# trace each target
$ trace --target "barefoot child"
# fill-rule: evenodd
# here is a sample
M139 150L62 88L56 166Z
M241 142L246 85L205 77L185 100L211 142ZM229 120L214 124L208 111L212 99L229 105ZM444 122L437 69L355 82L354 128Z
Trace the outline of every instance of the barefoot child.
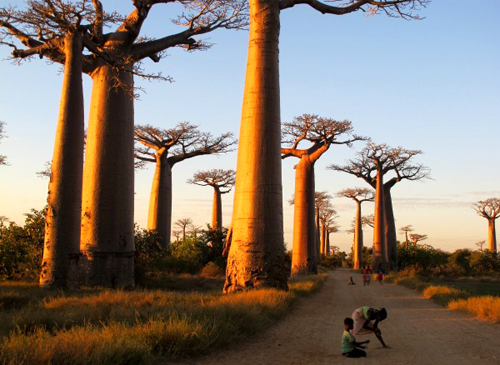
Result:
M388 347L385 343L382 337L380 329L378 327L379 322L385 320L387 317L387 312L385 308L381 308L380 310L375 309L368 306L364 306L355 310L352 315L352 318L354 322L354 326L353 335L360 335L367 334L373 332L381 343L384 348Z
M354 285L357 284L353 281L353 277L351 276L347 284L348 285Z
M360 350L365 348L364 344L368 344L370 342L369 340L361 342L356 342L355 337L351 334L350 330L352 330L354 325L354 321L350 318L344 318L344 331L342 337L342 341L341 345L342 355L348 357L356 358L361 357L366 357L366 351Z

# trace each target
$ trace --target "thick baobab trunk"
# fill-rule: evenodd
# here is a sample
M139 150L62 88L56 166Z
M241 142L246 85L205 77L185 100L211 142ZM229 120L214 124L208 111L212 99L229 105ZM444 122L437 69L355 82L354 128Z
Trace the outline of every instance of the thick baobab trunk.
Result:
M316 256L316 260L317 264L321 264L321 254L320 233L320 215L319 208L315 208L315 236Z
M314 177L314 165L310 162L308 157L304 156L296 166L294 210L293 242L291 275L296 275L317 274L317 267L315 255L316 251L315 220Z
M222 228L222 206L221 195L222 195L220 190L219 187L215 186L214 187L213 203L212 214L212 229L215 230L221 230Z
M397 270L398 265L397 262L397 237L396 230L395 221L392 202L391 191L390 187L384 186L384 197L385 237L385 243L388 260L389 268L392 270Z
M373 240L373 250L372 267L377 268L381 262L385 266L387 262L387 254L385 248L385 240L384 217L384 197L383 180L383 176L380 170L378 170L377 175L377 179L375 199L374 221Z
M489 219L488 222L488 247L489 251L493 252L497 252L496 232L495 225L495 219Z
M80 33L76 32L67 36L64 41L65 55L64 78L58 123L51 169L51 176L49 186L48 204L45 227L45 235L42 267L40 277L40 286L44 288L52 288L65 287L74 288L79 285L78 272L78 261L80 250L80 234L84 136L84 114L82 80L82 42Z
M326 251L330 257L331 253L330 238L330 233L328 225L326 228L325 226L326 243Z
M250 37L239 143L232 226L233 230L232 241L229 252L224 291L231 292L256 287L270 287L288 290L287 275L284 264L283 216L281 170L281 141L278 43L280 26L278 1L250 0Z
M134 207L134 115L133 98L127 90L117 87L112 69L108 66L102 65L92 73L93 84L84 171L83 185L81 249L85 266L84 279L87 284L109 287L134 287L134 223L133 219ZM133 86L133 77L131 73L121 72L116 76L124 85Z
M324 223L322 223L320 228L321 232L320 242L321 244L321 251L322 255L327 256L328 256L328 254L326 242L326 231L325 227L326 227Z
M361 202L356 201L357 205L356 217L355 226L354 240L353 251L353 269L357 269L361 268L362 264L362 256L363 238L362 223Z
M171 230L172 195L172 178L171 167L164 155L158 155L156 165L151 191L147 226L148 230L156 230L160 236L162 247L166 248L170 242Z

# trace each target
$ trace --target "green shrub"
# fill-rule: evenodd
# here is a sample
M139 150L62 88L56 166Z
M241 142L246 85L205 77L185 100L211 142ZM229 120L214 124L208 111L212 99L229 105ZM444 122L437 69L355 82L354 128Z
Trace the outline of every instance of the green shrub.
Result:
M31 213L27 213L24 226L21 227L12 222L7 226L2 225L0 228L0 280L16 280L20 279L29 280L34 280L38 279L40 273L44 240L45 220L46 208L39 210L32 209Z

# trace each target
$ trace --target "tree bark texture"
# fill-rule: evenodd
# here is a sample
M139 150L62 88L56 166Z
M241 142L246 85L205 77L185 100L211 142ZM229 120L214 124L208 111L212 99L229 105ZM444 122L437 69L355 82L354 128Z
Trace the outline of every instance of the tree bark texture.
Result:
M277 0L250 0L250 37L238 153L233 216L233 234L228 259L224 292L232 292L257 287L270 287L288 290L287 275L284 264L283 211L282 201L280 100L279 79L279 48L280 13Z
M326 228L325 226L326 243L326 250L329 257L331 254L330 237L330 233L328 225Z
M83 182L83 200L81 249L84 263L83 268L84 282L91 285L128 288L134 286L134 223L133 219L134 207L134 117L133 98L125 89L114 87L116 81L110 66L102 65L92 73L93 84ZM131 73L121 72L117 76L123 84L133 86L133 78Z
M495 219L488 219L488 249L492 252L497 252L496 232L495 223Z
M166 248L170 244L172 212L172 176L171 167L164 155L159 155L157 158L155 172L152 185L148 216L148 230L156 230L160 236L162 247Z
M74 288L79 286L78 271L78 261L80 250L80 236L84 137L84 113L82 79L82 41L80 32L69 33L64 41L65 53L64 77L57 129L51 169L51 175L49 187L42 266L40 277L40 287L45 288L59 288L63 287Z
M387 183L384 187L384 206L385 228L385 243L388 259L389 270L397 270L398 265L397 262L397 237L394 214L392 200L391 191L391 187L387 187Z
M328 256L328 254L326 242L326 227L324 223L322 223L320 228L321 232L320 243L321 241L321 251L322 255L327 256Z
M215 230L221 230L222 228L222 206L221 195L222 195L220 190L218 186L214 186L213 204L212 213L212 229Z
M375 202L374 219L373 242L373 246L372 267L377 269L380 263L385 266L387 263L387 254L385 248L384 208L384 197L383 180L383 176L380 170L378 170L377 175L376 185Z
M354 242L353 249L353 269L360 269L362 265L362 254L363 240L362 221L361 202L356 201L357 205L356 217L355 226Z
M316 254L317 265L321 263L321 256L322 252L320 240L320 215L319 208L316 207L315 212L315 230L316 228L315 234Z
M314 191L315 193L314 182L314 165L309 160L308 156L304 155L296 166L294 210L293 241L291 275L298 275L317 274L317 267L315 255L316 251L315 202Z

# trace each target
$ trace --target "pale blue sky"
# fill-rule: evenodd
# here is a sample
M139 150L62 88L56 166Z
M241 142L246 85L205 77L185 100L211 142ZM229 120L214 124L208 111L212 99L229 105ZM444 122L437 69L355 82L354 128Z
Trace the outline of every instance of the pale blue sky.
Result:
M500 116L500 2L496 0L435 0L420 13L427 18L421 21L407 21L379 16L366 17L362 13L343 16L321 15L302 5L282 12L280 47L281 111L283 122L306 112L334 118L352 120L356 133L371 137L374 142L425 151L417 160L430 167L433 180L422 182L403 182L392 190L397 227L410 224L421 234L428 234L430 244L448 251L463 247L475 248L474 243L487 238L487 223L470 208L473 202L495 196L500 197L499 146ZM189 121L217 134L232 130L237 136L239 128L248 36L246 31L219 31L208 36L215 46L207 52L187 53L179 49L169 50L169 56L158 65L147 60L145 67L149 72L160 71L176 79L173 84L137 81L146 91L135 104L135 123L168 128L181 121ZM0 46L0 119L6 122L7 138L0 143L0 154L7 156L10 166L0 167L0 214L20 223L30 208L42 208L46 200L47 182L34 175L51 159L62 78L59 65L47 65L44 60L35 59L19 67L5 60L11 50ZM198 169L217 168L236 168L236 151L220 157L198 157L175 166L173 220L190 216L198 226L210 221L212 192L210 188L188 185L184 182ZM365 186L361 180L324 169L330 163L341 163L363 147L359 144L352 149L342 146L333 146L316 165L317 190L326 190L333 194L347 187ZM146 226L148 201L153 170L149 168L136 173L135 220L142 226ZM285 241L291 246L293 210L286 202L294 192L294 160L288 159L283 162ZM350 226L355 206L350 200L337 198L333 202L338 212L342 232L332 235L332 242L345 250L352 244L352 237L344 232ZM158 6L147 21L144 34L156 36L173 27L165 21L171 14L168 6ZM233 194L223 195L225 225L230 222ZM129 11L129 1L104 1L105 8ZM85 75L85 96L87 108L90 99L91 79ZM370 244L371 228L365 231L366 244ZM364 214L372 213L373 205L365 204ZM18 1L0 0L0 6Z

